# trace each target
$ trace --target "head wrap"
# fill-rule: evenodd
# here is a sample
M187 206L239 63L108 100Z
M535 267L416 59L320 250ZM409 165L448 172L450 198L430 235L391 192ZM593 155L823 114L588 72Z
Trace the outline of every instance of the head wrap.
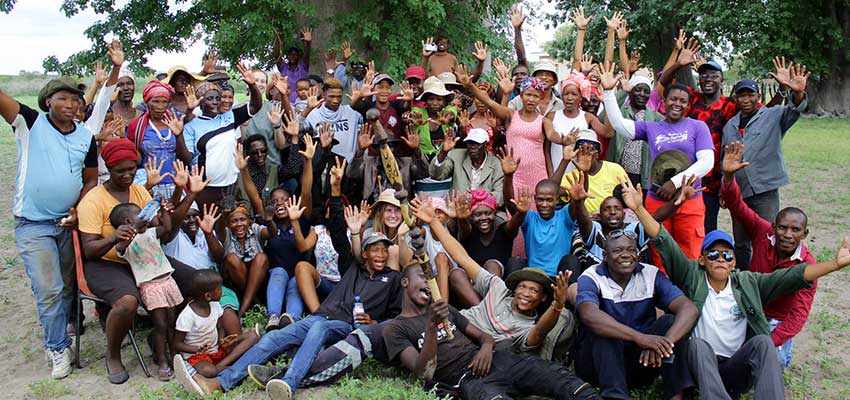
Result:
M476 85L479 89L487 93L488 95L491 99L495 96L495 86L492 84L488 82L484 81L479 81Z
M542 92L544 91L544 84L540 79L532 77L528 77L523 80L520 87L520 93L524 92L527 90L532 88Z
M633 87L638 85L639 84L646 84L649 88L651 91L653 87L653 83L651 79L645 76L637 74L633 74L629 81L629 84Z
M246 206L239 204L241 205L237 205L231 212L230 215L233 215L238 213L242 213L250 218L250 214Z
M175 89L167 83L155 79L148 82L143 91L143 101L146 103L151 99L155 97L164 97L170 102L172 98L175 93Z
M226 82L221 82L219 85L222 91L230 91L231 93L235 93L235 89L234 88L231 84L225 81Z
M579 90L581 97L589 100L592 88L591 83L583 73L576 71L574 71L562 81L561 86L561 92L563 92L567 87L571 85L575 85Z
M210 82L204 82L198 86L195 90L195 94L198 99L202 98L208 91L212 90L216 90L220 92L222 90L220 86L214 83Z
M138 161L138 155L134 143L127 139L121 138L117 138L109 141L101 150L101 155L107 167L111 168L117 164L124 161Z
M443 198L437 197L432 197L429 199L431 206L435 208L434 209L443 211L444 212L448 212L448 210L446 202Z
M118 79L120 79L126 77L130 78L134 83L135 81L135 77L131 70L129 68L129 63L126 62L120 67Z
M487 191L482 189L477 189L470 192L470 208L473 210L479 206L483 205L488 207L495 211L497 207L497 205L495 197Z

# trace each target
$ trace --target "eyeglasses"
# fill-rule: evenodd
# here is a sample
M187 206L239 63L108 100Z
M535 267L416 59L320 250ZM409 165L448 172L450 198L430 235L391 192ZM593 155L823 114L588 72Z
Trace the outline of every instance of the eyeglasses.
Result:
M727 262L732 262L734 259L734 252L730 250L725 250L721 252L720 250L712 250L706 253L706 258L711 261L715 261L719 259L722 253L723 259Z
M723 75L722 74L715 72L713 73L705 73L699 74L699 77L705 79L716 79L721 77Z
M628 238L635 239L635 241L637 237L635 233L631 231L627 230L619 229L618 229L611 231L608 235L608 239L615 239L622 236L626 236Z

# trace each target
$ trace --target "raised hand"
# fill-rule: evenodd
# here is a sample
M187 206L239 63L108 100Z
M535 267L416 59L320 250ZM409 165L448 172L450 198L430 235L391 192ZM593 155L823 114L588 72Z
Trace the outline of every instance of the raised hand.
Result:
M600 67L600 82L604 90L610 90L614 88L617 84L619 80L614 74L615 68L614 64L609 61L605 61Z
M446 109L440 110L437 115L437 118L431 121L441 125L446 125L451 123L455 119L456 115L452 111Z
M335 68L338 64L337 59L337 49L331 48L326 50L325 57L325 67L330 70Z
M200 169L198 165L192 165L191 170L189 177L189 188L190 192L194 193L198 193L202 191L211 181L211 179L204 180L205 167L200 167Z
M101 61L97 61L94 66L95 86L100 87L106 82L107 76L103 67Z
M217 61L218 63L217 51L211 50L204 61L202 72L208 75L217 72Z
M409 148L415 150L419 148L421 139L419 134L415 126L412 122L408 122L406 126L406 135L400 139L405 142Z
M288 216L290 220L299 220L303 213L306 208L301 206L301 198L297 196L291 196L287 201L285 207L286 207Z
M339 187L346 167L347 161L345 158L335 157L335 165L332 166L330 170L330 183L332 187Z
M633 30L628 28L628 24L627 20L623 19L616 29L617 37L621 40L625 40L627 39L629 35Z
M283 113L283 106L281 102L275 102L270 110L267 114L269 121L273 127L278 127L281 125L281 121Z
M343 60L347 60L351 57L353 56L354 52L351 48L350 43L351 42L345 41L342 45L343 56Z
M455 206L456 219L467 219L471 217L472 213L469 197L467 193L461 192L455 192L453 199Z
M462 64L458 64L457 66L453 68L455 74L459 83L465 86L473 84L467 70L466 66Z
M218 207L214 203L208 204L204 203L203 206L203 218L196 216L196 221L200 229L206 234L212 233L214 227L216 222L220 216L218 212Z
M288 80L278 76L276 72L273 76L272 84L274 88L278 91L281 96L288 96L290 91Z
M572 14L570 18L574 23L578 29L585 29L590 21L594 16L585 16L583 6L580 6L572 12Z
M572 201L581 201L587 199L592 199L596 197L588 193L586 187L587 179L584 171L578 171L577 175L573 174L565 175L564 178L567 184L561 188L568 192Z
M310 135L305 135L303 141L304 139L305 149L298 152L307 160L312 160L315 153L316 148L316 144L313 139Z
M738 141L725 145L721 167L726 179L731 179L736 172L748 166L750 163L743 160L744 149L745 147L743 143Z
M510 148L508 152L505 151L505 148L500 148L497 153L497 157L500 161L502 169L504 175L511 175L515 173L521 161L520 157L515 157L513 148Z
M171 175L170 173L160 174L165 160L160 161L155 157L151 157L146 160L144 167L147 177L147 185L150 187L156 186L164 180L164 178Z
M835 259L837 264L839 268L843 268L850 264L850 239L845 236L844 240L841 246L836 254L836 258Z
M181 135L183 131L184 123L182 118L178 118L173 110L167 110L163 115L163 121L167 126L173 135L177 136Z
M301 40L308 43L312 41L312 29L309 27L303 27L301 30L301 36L302 36Z
M256 84L256 79L251 69L244 63L241 62L236 64L236 68L240 73L244 82L249 86Z
M284 115L285 120L284 133L291 137L298 137L300 130L300 125L297 120L296 115L295 117L294 112L290 112L288 115ZM282 106L279 104L276 106L281 107L281 112L283 111Z
M317 86L315 87L311 87L308 91L307 104L307 108L311 110L319 106L324 100L319 98L320 92L319 87Z
M488 53L488 46L484 44L480 41L476 41L474 45L475 47L475 51L471 53L476 59L482 62L486 60Z
M173 170L172 178L176 187L185 188L188 183L190 174L188 169L183 162L176 158L172 164Z
M187 85L187 87L183 94L186 99L187 106L187 110L192 110L198 107L200 103L200 99L196 97L195 90L191 85Z
M674 203L675 206L679 206L684 202L694 197L698 193L705 191L706 189L705 187L698 189L694 188L699 180L699 179L696 175L692 175L689 177L682 177L682 183L680 189L680 194L677 199Z
M107 47L107 52L111 62L113 66L120 68L124 61L124 54L122 46L120 42L115 38Z
M333 143L334 134L334 130L333 125L328 122L323 122L319 128L319 134L320 144L322 148L326 149L331 147Z
M586 75L591 71L592 71L594 63L593 62L593 56L586 53L581 56L580 62L581 70L581 72Z
M633 186L628 176L617 177L617 178L622 188L622 194L623 200L627 207L633 210L636 210L642 207L643 196L640 184Z
M441 147L441 151L447 153L453 149L454 149L456 144L460 139L459 137L455 137L455 133L454 128L449 127L445 131L445 137Z
M701 47L698 40L694 37L691 37L688 41L686 45L681 49L679 55L677 59L677 64L682 66L691 64L697 62L696 55L699 51Z
M469 113L467 110L463 109L459 111L458 116L459 125L464 128L470 125Z
M522 9L522 5L518 4L510 10L509 14L512 26L516 29L520 29L526 18L523 14Z
M97 135L96 140L103 143L104 145L111 140L119 137L123 137L125 130L124 122L123 118L117 115L113 115L113 119L103 125L101 129L101 132Z
M494 116L492 112L488 109L484 114L488 126L494 129L503 125L501 122L498 118Z
M367 65L367 70L364 78L364 82L368 83L372 84L371 83L377 72L374 61L370 60Z
M610 19L603 16L603 18L606 22L607 28L608 26L609 31L616 31L620 26L623 20L623 12L616 11Z
M372 125L364 123L361 127L357 137L359 149L364 150L374 143L374 133Z
M360 213L357 206L349 205L344 207L344 218L347 226L349 230L352 234L361 232Z
M496 76L500 90L502 91L502 93L507 95L513 91L515 86L512 78L509 72L505 72L497 71Z
M410 201L410 207L415 217L421 221L426 224L430 224L437 219L435 210L428 199L423 197L424 196L420 195Z
M418 111L414 112L410 112L409 115L409 121L413 123L413 124L417 126L421 126L427 124L429 121L429 119L425 117L423 113Z
M807 71L807 68L804 64L802 67L798 64L791 68L791 80L788 86L794 93L801 93L805 92L808 79L812 73Z
M243 154L243 147L241 143L237 143L237 147L234 153L234 161L237 168L241 171L247 168L248 160L251 156L245 157Z
M553 295L553 299L552 306L559 310L565 306L568 296L569 280L572 274L572 271L567 270L565 271L560 271L555 279L556 283L550 285Z
M511 199L512 205L513 203L517 211L523 213L527 212L530 208L533 200L533 196L531 190L527 187L523 186L519 188L518 199Z
M430 50L426 50L426 47L434 46L434 42L432 37L428 37L426 40L422 41L422 55L425 57L430 57L433 53L435 51Z
M686 34L684 30L680 28L678 36L674 39L674 49L678 51L684 48L686 40Z
M407 81L403 81L398 85L401 91L401 95L400 100L410 102L414 100L414 91L410 85Z
M368 202L368 201L364 199L361 202L360 210L359 219L361 226L365 226L366 223L371 215L372 207Z
M641 53L637 50L633 50L631 53L629 60L629 68L632 73L636 71L640 68Z
M492 61L493 67L496 71L498 73L504 74L510 76L510 70L504 62L504 61L498 58L497 58Z

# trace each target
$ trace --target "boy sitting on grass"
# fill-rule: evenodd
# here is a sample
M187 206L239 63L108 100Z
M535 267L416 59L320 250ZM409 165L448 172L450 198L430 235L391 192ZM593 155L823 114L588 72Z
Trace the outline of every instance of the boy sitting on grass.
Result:
M222 277L214 270L198 270L192 280L192 300L180 314L177 319L173 339L172 350L182 352L174 356L174 363L181 363L184 359L204 377L214 377L222 370L230 365L259 340L258 326L246 333L225 335L220 319L224 312L219 302L222 294Z

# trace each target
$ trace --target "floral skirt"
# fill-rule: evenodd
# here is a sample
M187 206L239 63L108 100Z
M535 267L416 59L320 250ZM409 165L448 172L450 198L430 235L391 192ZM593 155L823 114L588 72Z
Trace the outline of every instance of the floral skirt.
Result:
M167 308L174 307L182 303L184 299L174 279L170 275L154 279L150 281L142 283L139 288L142 302L147 310L152 310L160 308Z

